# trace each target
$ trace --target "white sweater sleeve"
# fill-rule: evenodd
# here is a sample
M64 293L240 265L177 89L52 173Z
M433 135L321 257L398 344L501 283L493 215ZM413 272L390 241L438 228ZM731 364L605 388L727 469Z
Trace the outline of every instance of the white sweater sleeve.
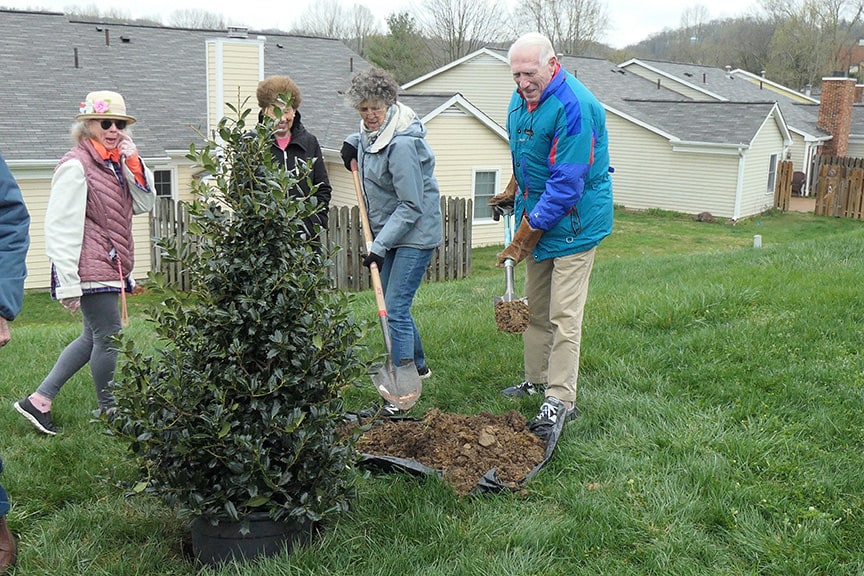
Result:
M46 253L56 270L59 285L56 292L57 299L71 298L81 296L82 292L78 269L83 240L87 198L87 187L83 165L77 160L72 159L62 164L54 173L45 219L45 231Z

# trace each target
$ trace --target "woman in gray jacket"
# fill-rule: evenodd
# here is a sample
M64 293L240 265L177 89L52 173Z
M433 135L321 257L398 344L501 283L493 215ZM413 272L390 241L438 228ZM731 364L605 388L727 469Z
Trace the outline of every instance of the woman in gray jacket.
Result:
M359 112L361 118L360 131L346 138L341 154L346 167L351 171L351 161L356 159L365 194L366 207L374 240L363 262L368 268L374 261L380 270L391 335L393 361L403 365L413 361L421 378L430 377L431 371L427 365L420 336L411 313L413 300L434 252L443 237L438 184L434 174L435 156L425 139L426 129L412 109L396 101L398 85L390 74L376 67L355 75L346 96L348 103Z

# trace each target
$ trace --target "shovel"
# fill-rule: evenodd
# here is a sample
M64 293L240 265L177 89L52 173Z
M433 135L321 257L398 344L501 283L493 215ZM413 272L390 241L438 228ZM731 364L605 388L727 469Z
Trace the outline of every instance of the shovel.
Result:
M514 292L514 260L507 258L504 262L506 290L503 296L493 298L496 324L499 331L511 333L523 333L527 327L529 318L527 299L517 297ZM513 212L511 208L503 211L505 230L505 248L512 240L512 233L510 219Z
M372 263L369 267L387 356L385 364L372 374L373 383L381 396L387 401L404 411L412 408L419 398L422 391L422 383L413 360L407 363L396 366L393 361L392 354L392 344L387 313L379 271L376 264ZM352 172L367 253L371 250L373 239L369 223L364 196L356 164L352 162Z

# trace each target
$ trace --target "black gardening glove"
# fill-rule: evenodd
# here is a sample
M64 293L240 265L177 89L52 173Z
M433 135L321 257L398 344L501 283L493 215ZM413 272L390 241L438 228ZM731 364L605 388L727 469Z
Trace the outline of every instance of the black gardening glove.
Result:
M353 146L346 141L343 144L340 153L344 164L347 170L351 171L351 160L356 160L358 151L356 147Z
M499 221L501 215L509 215L513 213L515 197L518 186L515 177L511 175L511 177L504 191L495 195L488 201L488 205L492 208L493 218L495 222Z
M371 267L371 263L375 263L380 272L383 265L384 261L383 257L373 252L369 252L364 258L362 264L367 267Z
M509 205L503 204L498 204L491 206L493 215L493 221L499 221L501 216L508 216L513 214L514 208L512 200Z

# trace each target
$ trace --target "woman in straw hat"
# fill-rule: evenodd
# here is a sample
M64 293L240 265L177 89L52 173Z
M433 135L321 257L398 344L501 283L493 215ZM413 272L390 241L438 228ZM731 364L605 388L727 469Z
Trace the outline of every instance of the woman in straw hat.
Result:
M120 331L122 321L118 303L122 297L125 311L125 293L131 286L134 252L131 224L133 214L148 212L155 202L153 174L144 164L132 139L125 131L136 119L127 114L124 98L116 92L96 91L88 94L82 103L71 132L75 145L55 167L45 219L46 252L52 263L52 296L74 315L80 308L84 331L64 349L51 371L33 394L15 403L14 407L41 432L50 435L57 434L51 416L52 402L66 381L89 362L100 412L113 408L114 399L109 387L115 369L118 351L112 344L111 337Z

